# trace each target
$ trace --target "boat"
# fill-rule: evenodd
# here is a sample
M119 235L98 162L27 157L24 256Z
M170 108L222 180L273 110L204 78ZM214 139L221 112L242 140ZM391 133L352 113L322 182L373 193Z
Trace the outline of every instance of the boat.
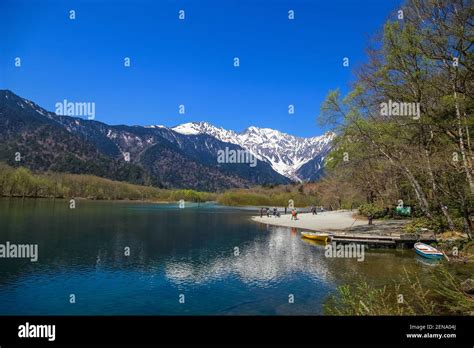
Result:
M315 232L301 232L301 236L308 239L326 242L332 238L332 235L328 234L329 233Z
M416 253L426 258L433 259L439 259L443 257L444 255L442 252L435 248L429 245L420 242L416 242L414 246Z
M302 238L302 241L305 243L314 247L325 247L327 244L327 242L319 240L317 240L306 238Z

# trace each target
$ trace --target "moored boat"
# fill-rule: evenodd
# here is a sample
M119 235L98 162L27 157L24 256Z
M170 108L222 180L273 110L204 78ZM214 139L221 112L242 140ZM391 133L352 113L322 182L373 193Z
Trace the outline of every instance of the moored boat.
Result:
M328 243L328 242L306 238L302 238L302 241L305 243L314 247L325 247Z
M416 253L426 258L433 259L438 259L443 257L444 255L442 252L435 248L429 245L419 242L414 244L414 246Z
M313 232L301 232L302 237L305 238L319 241L326 242L331 239L332 235L328 234L329 233Z

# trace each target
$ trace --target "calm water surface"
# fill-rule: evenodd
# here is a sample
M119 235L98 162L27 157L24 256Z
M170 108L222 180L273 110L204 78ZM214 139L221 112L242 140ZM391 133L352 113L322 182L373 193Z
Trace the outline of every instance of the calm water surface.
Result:
M256 210L234 209L211 204L189 205L180 210L177 205L78 201L75 209L70 209L67 201L0 199L0 242L39 244L39 262L33 263L28 260L0 259L0 315L20 314L31 315L40 314L171 315L260 314L265 315L322 314L322 304L329 294L333 293L336 287L362 277L381 285L390 284L405 268L423 273L431 267L421 262L412 250L381 250L366 252L364 263L352 259L331 259L324 257L324 247L306 242L299 237L299 232L288 228L270 227L250 221L250 217ZM69 294L76 294L76 304L69 304ZM126 258L123 250L129 246L132 254ZM290 293L294 296L294 304L287 303ZM179 303L179 294L184 294L185 304Z

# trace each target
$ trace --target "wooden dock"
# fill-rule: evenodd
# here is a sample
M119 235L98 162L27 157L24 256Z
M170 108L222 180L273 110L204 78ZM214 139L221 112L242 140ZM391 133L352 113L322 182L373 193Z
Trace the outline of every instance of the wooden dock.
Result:
M434 234L426 233L422 235L393 233L395 234L365 234L345 232L330 232L333 236L332 241L338 243L350 243L365 244L372 247L404 248L412 248L416 242L430 243L435 241Z

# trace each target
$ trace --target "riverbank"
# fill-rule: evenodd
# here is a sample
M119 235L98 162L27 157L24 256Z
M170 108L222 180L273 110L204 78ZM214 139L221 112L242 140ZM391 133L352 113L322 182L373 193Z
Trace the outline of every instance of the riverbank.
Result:
M282 208L292 201L295 207L301 208L315 205L319 201L310 185L307 189L303 184L294 184L270 186L255 186L250 188L232 189L221 192L206 192L193 189L173 188L162 188L148 185L132 183L125 181L116 181L96 176L84 174L75 174L51 172L36 172L23 167L13 167L0 162L0 197L26 198L79 199L115 201L174 202L182 200L189 202L206 202L215 201L220 205L239 207L271 207L278 206ZM352 202L346 206L358 206Z
M197 202L214 201L218 198L216 193L204 192L187 189L167 189L150 186L132 184L128 182L111 180L91 175L47 172L42 174L33 172L23 167L16 168L0 163L0 197L26 198L79 199L113 201L136 201L159 202L176 202L182 200L189 202Z

